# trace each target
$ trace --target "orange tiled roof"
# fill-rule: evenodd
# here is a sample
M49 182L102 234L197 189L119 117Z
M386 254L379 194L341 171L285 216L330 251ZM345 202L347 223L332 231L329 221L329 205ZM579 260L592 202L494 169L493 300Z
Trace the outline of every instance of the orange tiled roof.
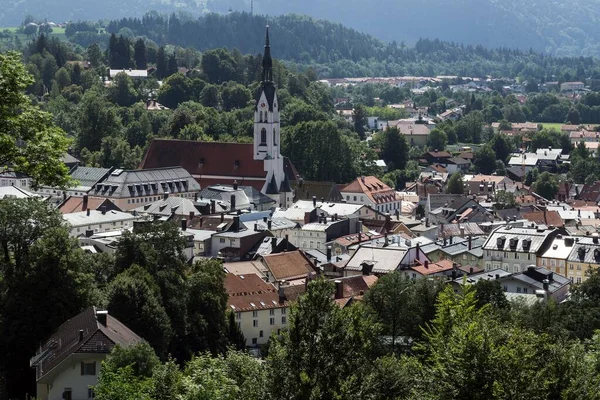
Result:
M357 193L362 193L368 197L373 202L378 204L381 203L385 203L397 201L397 196L395 190L394 190L377 178L373 176L368 176L362 177L356 179L341 190L342 192Z

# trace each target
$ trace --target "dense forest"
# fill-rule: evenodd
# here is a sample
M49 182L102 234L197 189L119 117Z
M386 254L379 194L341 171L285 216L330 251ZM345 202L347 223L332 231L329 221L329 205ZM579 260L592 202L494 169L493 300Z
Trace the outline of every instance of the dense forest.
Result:
M296 13L338 22L372 35L384 41L396 41L414 45L419 38L439 38L474 46L518 48L524 50L532 49L548 54L560 56L591 56L600 54L600 37L596 27L600 19L600 8L595 0L575 0L567 3L559 0L543 0L536 2L521 0L460 0L449 3L444 0L429 0L418 2L403 0L381 0L370 2L367 9L364 2L354 0L320 1L312 0L298 1L261 0L253 2L254 12L275 17L283 14ZM161 0L119 2L115 0L106 0L102 2L63 0L46 1L36 0L5 1L0 11L0 25L16 26L27 13L56 22L83 20L116 19L135 16L140 17L149 10L170 13L184 12L195 18L209 11L226 13L232 10L236 12L251 12L251 0L182 0L176 2Z

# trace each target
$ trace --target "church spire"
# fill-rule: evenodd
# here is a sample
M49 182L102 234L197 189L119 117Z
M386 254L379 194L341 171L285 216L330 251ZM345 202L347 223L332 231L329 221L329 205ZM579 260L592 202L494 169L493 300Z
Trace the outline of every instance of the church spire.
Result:
M264 49L264 53L262 62L263 70L263 83L269 82L273 82L272 75L272 61L270 49L269 31L269 27L267 24L266 29L266 37Z

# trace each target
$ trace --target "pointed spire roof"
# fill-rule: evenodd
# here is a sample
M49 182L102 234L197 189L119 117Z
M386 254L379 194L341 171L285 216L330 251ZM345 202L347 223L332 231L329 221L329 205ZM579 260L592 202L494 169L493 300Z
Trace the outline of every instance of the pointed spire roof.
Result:
M279 193L278 186L276 182L275 177L276 176L272 175L272 178L266 189L266 194L269 195L277 194Z
M259 103L261 95L264 91L268 105L269 111L273 111L273 106L275 102L275 86L273 82L273 63L270 48L269 27L267 24L266 29L266 34L263 58L262 63L262 82L261 87L257 101L257 110Z
M289 179L287 174L284 174L285 176L280 188L280 192L292 192L292 191Z
M272 69L273 63L272 61L270 49L269 31L269 27L267 24L266 29L266 36L262 64L263 68L263 72L262 76L263 80L263 84L267 82L273 82Z

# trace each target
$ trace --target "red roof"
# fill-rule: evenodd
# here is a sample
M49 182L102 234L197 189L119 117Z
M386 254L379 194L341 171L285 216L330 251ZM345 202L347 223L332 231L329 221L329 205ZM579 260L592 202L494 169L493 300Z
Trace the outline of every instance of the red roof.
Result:
M396 192L387 185L377 178L373 176L368 176L362 177L356 179L341 190L341 192L358 193L363 193L375 203L386 203L396 201Z
M265 182L266 174L263 160L253 160L253 143L232 143L206 142L166 139L154 139L151 143L140 166L140 169L172 167L179 166L185 169L204 187L214 184L232 184L235 179L241 185L252 186L260 190ZM298 174L290 160L286 158L284 162L284 170L290 181L296 181ZM244 178L255 178L246 180Z

